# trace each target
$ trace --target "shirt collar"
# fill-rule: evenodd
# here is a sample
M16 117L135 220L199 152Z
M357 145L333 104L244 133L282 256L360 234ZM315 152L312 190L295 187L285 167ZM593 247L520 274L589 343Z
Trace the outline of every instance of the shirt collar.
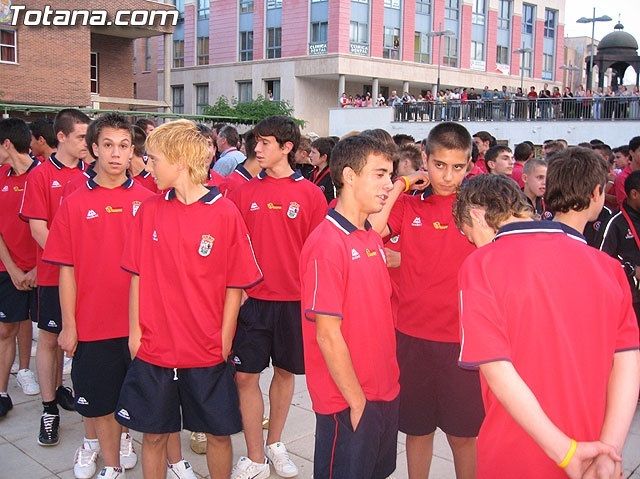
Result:
M32 157L32 162L28 168L25 172L25 174L28 173L40 163L37 159L33 158ZM11 167L10 167L7 172L7 176L10 176L15 175L15 170Z
M295 181L300 181L305 179L299 170L294 170L293 174L289 176L289 178ZM258 175L256 176L260 179L265 179L263 178L269 177L268 176L265 169L262 169Z
M238 164L235 169L234 171L248 181L252 179L252 176L248 171L243 165L244 164Z
M101 186L95 182L95 177L96 175L94 171L94 175L90 177L86 183L87 187L91 190L92 190ZM127 178L121 185L122 188L127 189L131 188L134 184L134 180L130 178Z
M559 222L545 220L547 221L521 221L507 224L501 227L495 237L494 241L505 236L511 236L517 234L553 233L560 233L565 234L573 239L586 243L586 240L583 235L574 229L566 225Z
M216 186L210 186L206 188L210 191L207 193L198 200L199 202L210 205L214 203L222 197L222 195ZM163 197L168 201L176 198L175 188L170 188Z
M420 195L422 201L426 200L429 197L433 195L433 190L432 186L428 186Z
M336 209L330 208L325 218L344 233L347 235L349 235L359 229L354 225L347 219L335 210ZM370 230L372 226L371 225L368 220L365 220L365 230Z
M138 175L138 176L146 179L150 174L151 173L146 170L147 169L143 169Z
M60 170L67 167L66 166L56 158L56 154L54 153L49 157L49 161L59 170ZM81 170L85 170L85 165L83 161L81 160L77 163L77 168Z

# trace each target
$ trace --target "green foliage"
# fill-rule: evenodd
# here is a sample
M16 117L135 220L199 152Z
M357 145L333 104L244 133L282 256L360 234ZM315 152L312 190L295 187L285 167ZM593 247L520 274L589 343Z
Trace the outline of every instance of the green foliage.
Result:
M238 102L234 97L231 102L224 96L219 97L217 101L212 105L205 108L204 113L205 115L237 118L242 123L247 122L256 123L265 118L276 115L282 115L292 117L300 126L304 126L304 121L293 117L293 107L286 101L272 101L260 95L254 100L246 102Z

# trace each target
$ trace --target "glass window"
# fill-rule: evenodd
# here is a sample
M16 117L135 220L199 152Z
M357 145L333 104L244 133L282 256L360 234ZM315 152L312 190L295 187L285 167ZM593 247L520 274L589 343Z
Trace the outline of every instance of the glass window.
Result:
M254 9L254 1L252 0L239 0L239 10L241 14L244 13L252 13Z
M365 23L360 23L352 21L350 23L350 40L352 43L367 44L369 43L368 25Z
M17 63L17 32L14 30L0 30L0 62Z
M198 37L197 42L197 65L209 65L209 37Z
M484 61L484 44L485 43L472 41L471 44L471 59L474 60L480 61Z
M237 81L238 87L238 102L247 102L252 100L252 81Z
M533 76L532 75L532 52L523 52L525 53L521 53L522 62L522 66L520 67L524 70L524 74L529 77Z
M173 68L179 68L184 67L184 40L173 40Z
M267 0L267 9L271 9L282 8L282 0Z
M458 67L458 40L456 37L448 36L441 37L441 41L443 41L443 57L442 64L446 66L454 67Z
M528 4L523 4L522 30L522 34L533 34L534 29L535 13L535 6Z
M90 52L90 73L91 89L91 93L99 93L98 86L99 71L98 54L97 52Z
M369 2L369 0L352 0L353 3L357 3L368 4Z
M277 28L267 28L267 47L266 49L267 53L267 58L281 58L281 28L279 27Z
M497 47L496 56L496 62L499 64L509 65L509 47L502 46L498 45Z
M445 18L455 20L459 19L459 0L445 0Z
M557 11L548 9L545 9L544 37L549 38L555 38L556 25Z
M148 36L146 39L145 37L145 58L144 71L151 71L151 62L152 58L151 51L151 40Z
M184 86L180 85L181 86L172 86L172 109L174 113L180 113L180 114L184 113Z
M202 85L196 85L196 114L200 115L204 114L204 111L207 106L209 106L209 87L207 83Z
M419 32L415 32L414 43L414 61L418 63L431 63L431 38L425 33Z
M388 8L399 9L400 9L400 0L384 0L384 6Z
M265 80L265 91L266 89L265 96L266 98L275 101L280 101L281 97L280 90L280 79L274 79L272 80Z
M326 43L327 41L328 22L312 22L311 25L311 43Z
M510 25L512 13L512 0L499 0L498 9L498 29L510 30Z
M197 4L198 8L198 19L208 19L210 14L210 0L198 0Z
M417 14L421 14L430 15L432 10L432 0L416 0L416 12Z
M474 0L472 10L472 23L479 25L485 25L485 0Z
M253 31L245 31L240 33L240 61L249 61L253 60Z
M542 78L546 80L553 80L554 64L554 56L549 54L543 54L543 67Z
M383 58L399 59L400 39L400 30L397 28L384 27L383 50Z

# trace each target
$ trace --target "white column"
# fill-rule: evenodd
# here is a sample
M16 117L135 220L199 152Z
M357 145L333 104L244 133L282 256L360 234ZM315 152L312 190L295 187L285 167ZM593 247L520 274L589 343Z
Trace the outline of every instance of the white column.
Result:
M409 92L409 83L408 81L404 81L403 84L403 88L402 93L407 92Z
M377 78L373 78L372 83L372 93L371 91L372 97L372 101L375 103L379 93L379 79Z
M344 93L345 93L346 87L346 79L345 75L341 74L340 76L339 74L338 93L338 98L340 98L343 92Z
M166 113L170 113L172 108L171 87L171 77L172 55L172 34L164 34L164 78L163 76L164 92L163 98L168 106L164 108Z

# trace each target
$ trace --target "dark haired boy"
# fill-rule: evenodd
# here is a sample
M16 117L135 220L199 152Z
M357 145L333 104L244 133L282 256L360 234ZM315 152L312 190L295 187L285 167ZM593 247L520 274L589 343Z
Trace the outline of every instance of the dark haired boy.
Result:
M485 154L485 159L484 159L488 173L500 175L511 177L515 162L511 149L505 145L497 145L491 147Z
M517 144L513 152L513 156L515 161L511 176L521 189L523 189L525 185L522 176L524 167L527 161L534 158L534 149L527 141Z
M42 118L29 123L29 128L31 132L31 139L30 146L32 155L35 156L38 161L43 162L55 153L58 142L53 127L53 120Z
M489 132L485 131L479 131L473 135L473 141L476 145L478 149L478 157L475 163L475 167L482 173L487 173L488 171L486 167L485 158L485 154L491 147L496 145L496 140Z
M154 121L150 119L146 118L140 118L142 119L137 120L135 124L135 126L140 128L144 131L145 135L149 135L156 127L156 125Z
M309 156L311 163L314 167L310 180L321 189L326 199L327 203L331 202L336 196L336 189L333 183L330 171L330 165L332 150L335 144L331 138L327 137L323 137L315 140L311 143L311 150Z
M134 125L133 127L133 153L130 162L129 173L134 181L154 193L158 193L159 191L151 173L146 168L146 162L145 143L147 135L141 127Z
M290 458L281 438L293 394L294 374L304 374L300 303L299 257L305 240L326 215L327 204L321 190L292 169L296 149L300 140L300 129L290 117L274 116L261 121L254 127L256 160L263 170L253 179L230 194L229 198L235 203L243 217L254 242L256 257L264 273L264 282L247 290L248 298L240 310L232 357L237 369L236 380L238 387L248 457L241 457L232 474L232 479L266 479L270 473L265 457L273 464L277 474L283 477L294 477L299 471ZM259 383L260 373L269 365L270 359L274 367L274 374L270 388L270 416L266 447L263 442L262 427L264 405Z
M301 253L300 269L306 378L316 417L314 477L329 477L369 479L388 477L395 469L397 451L399 374L395 351L395 338L390 299L391 289L382 241L367 220L368 215L381 210L392 187L393 151L374 137L354 136L341 141L335 147L330 168L339 193L336 209L330 209L325 219L307 239Z
M478 478L515 477L526 479L551 479L591 477L620 477L622 447L635 411L640 377L640 355L638 351L638 330L626 281L619 265L596 250L584 245L584 238L553 221L530 221L531 210L515 184L504 177L486 175L469 181L459 193L454 213L457 223L468 238L480 248L468 257L460 271L460 316L463 344L460 357L461 367L480 370L486 414L478 439ZM587 182L584 190L563 189L561 184L553 185L554 203L569 205L576 201L586 205L573 212L584 224L604 202L605 172L594 161L595 171L586 170ZM515 283L519 294L514 294Z
M456 362L460 347L459 321L457 314L457 278L459 267L473 248L454 225L452 210L457 190L465 177L470 159L472 140L467 130L460 124L445 121L430 131L427 143L427 169L410 176L397 178L382 212L369 217L375 229L384 236L401 234L402 265L400 274L399 303L397 322L397 353L400 370L400 404L399 429L407 434L407 457L409 477L423 478L428 476L432 455L435 428L444 430L453 452L456 472L459 478L475 478L475 441L483 416L478 374L460 369ZM411 196L402 193L416 186L422 189L429 184L421 195Z
M74 384L76 409L84 418L93 418L104 463L101 477L110 478L119 477L123 470L120 457L121 441L131 442L130 436L122 437L122 429L113 416L117 400L130 360L128 345L128 304L129 278L112 255L96 254L93 246L98 244L119 256L140 204L153 193L128 178L126 173L133 150L131 125L125 117L112 113L103 115L93 122L95 134L89 146L97 159L94 166L95 176L87 180L84 185L65 198L53 222L43 256L45 261L60 266L60 295L63 325L57 341L69 357L73 357L72 379ZM99 271L104 282L96 282L95 271ZM127 465L133 467L136 461Z
M546 209L544 199L544 195L546 186L547 162L541 159L534 158L527 161L524 166L522 173L522 179L524 183L523 191L525 196L533 210L535 219L549 219L545 217Z
M640 170L640 136L636 136L630 140L627 151L629 158L629 164L618 174L614 180L614 184L613 188L619 208L621 207L626 197L626 194L624 186L626 178L634 171Z

